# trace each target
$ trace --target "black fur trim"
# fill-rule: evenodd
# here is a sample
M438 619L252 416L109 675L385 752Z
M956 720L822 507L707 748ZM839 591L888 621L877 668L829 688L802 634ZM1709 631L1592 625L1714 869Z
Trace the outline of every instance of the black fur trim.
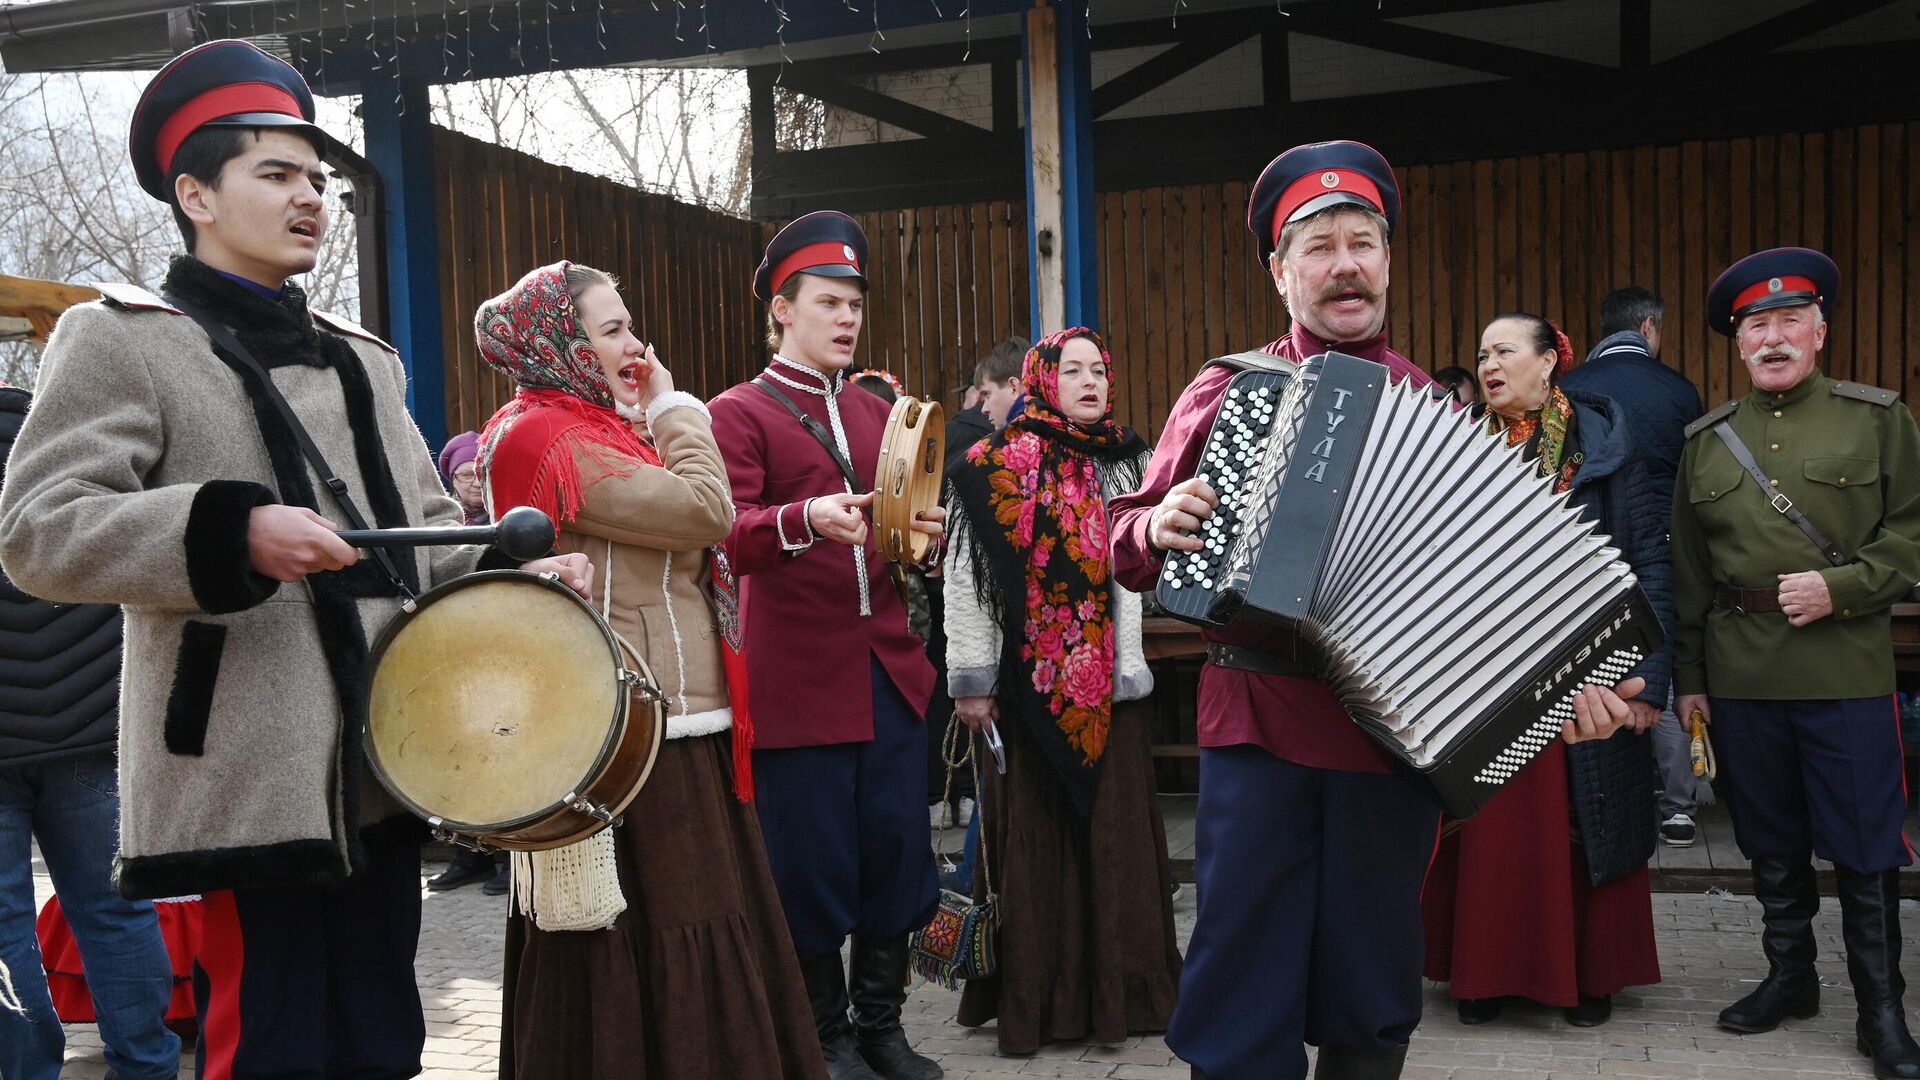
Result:
M167 705L163 731L165 745L171 754L202 757L227 631L224 625L189 620L184 626Z
M183 538L189 585L200 608L211 614L227 614L248 609L271 597L281 583L256 572L250 566L248 531L252 508L277 502L273 490L251 481L216 480L203 483L193 499Z
M335 843L321 839L303 839L274 844L134 857L116 856L113 874L115 887L126 899L157 899L227 889L266 886L330 886L340 884L346 877Z
M476 571L507 570L519 569L522 563L508 555L497 547L491 545L484 548L476 567Z
M369 825L360 831L360 838L364 846L370 849L403 846L419 847L431 839L431 830L425 821L410 814L401 814Z

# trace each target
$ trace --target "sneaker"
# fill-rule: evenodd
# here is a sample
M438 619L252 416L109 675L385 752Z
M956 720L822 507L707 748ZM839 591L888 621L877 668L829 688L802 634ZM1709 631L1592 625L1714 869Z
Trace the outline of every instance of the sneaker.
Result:
M930 827L934 829L941 829L950 827L953 823L949 806L943 801L930 804L929 809L929 819Z
M1691 816L1684 813L1678 813L1664 820L1659 827L1659 834L1662 842L1671 847L1688 847L1694 844L1696 836L1696 825Z
M966 827L970 825L975 811L975 799L966 797L962 797L958 802L957 810L954 816L954 825L960 827Z

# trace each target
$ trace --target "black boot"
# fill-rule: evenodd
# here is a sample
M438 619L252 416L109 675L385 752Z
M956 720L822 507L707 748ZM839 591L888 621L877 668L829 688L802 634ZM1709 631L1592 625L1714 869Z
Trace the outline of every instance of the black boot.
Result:
M1314 1076L1316 1080L1397 1080L1401 1075L1409 1047L1404 1044L1390 1049L1325 1047L1319 1049Z
M877 939L858 937L853 938L850 986L853 1008L853 1025L861 1057L886 1080L939 1080L945 1073L937 1063L912 1051L901 1025L902 1007L907 996L906 985L910 955L908 935Z
M493 854L482 853L456 844L452 850L452 855L448 868L426 881L426 888L432 892L446 891L479 881L487 881L493 874Z
M847 986L839 951L819 954L798 953L800 964L829 1077L833 1080L880 1080L858 1053L849 1017Z
M1816 1015L1819 1009L1819 984L1814 965L1816 950L1810 923L1819 906L1816 878L1808 856L1789 858L1763 858L1752 861L1754 891L1763 908L1762 946L1769 963L1769 973L1757 989L1719 1013L1719 1026L1738 1033L1759 1033L1773 1030L1788 1017L1803 1019Z
M1857 1002L1857 1049L1872 1059L1876 1078L1920 1078L1920 1050L1908 1030L1903 1006L1904 980L1900 970L1901 941L1899 919L1898 871L1891 869L1875 873L1863 873L1835 865L1835 873L1841 902L1848 967Z

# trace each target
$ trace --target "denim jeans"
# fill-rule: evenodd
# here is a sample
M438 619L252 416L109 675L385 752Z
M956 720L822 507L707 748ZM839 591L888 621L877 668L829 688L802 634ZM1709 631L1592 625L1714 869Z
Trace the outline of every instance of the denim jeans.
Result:
M118 839L117 765L111 750L37 764L0 768L0 959L9 969L27 1015L0 1011L0 1076L8 1080L58 1080L66 1039L49 997L36 934L30 838L37 838L56 892L79 947L110 1070L120 1080L166 1080L177 1075L181 1041L163 1025L173 985L170 964L152 903L122 899L109 881Z

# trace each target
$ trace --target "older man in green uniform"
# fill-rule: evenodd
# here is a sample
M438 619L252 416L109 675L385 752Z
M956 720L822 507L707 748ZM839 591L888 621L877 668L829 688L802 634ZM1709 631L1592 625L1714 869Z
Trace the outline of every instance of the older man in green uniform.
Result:
M1819 1010L1812 920L1820 903L1811 858L1816 853L1835 864L1849 970L1858 1005L1857 1046L1881 1077L1920 1078L1920 1055L1903 1015L1897 873L1913 856L1902 834L1905 798L1890 636L1890 607L1920 580L1920 429L1896 393L1830 378L1815 368L1840 275L1829 257L1806 248L1780 248L1752 255L1726 270L1708 291L1710 325L1735 339L1754 386L1750 394L1715 408L1690 425L1673 495L1672 544L1676 609L1674 680L1682 717L1697 712L1711 722L1737 841L1752 864L1769 973L1757 989L1719 1014L1722 1028L1757 1033Z

